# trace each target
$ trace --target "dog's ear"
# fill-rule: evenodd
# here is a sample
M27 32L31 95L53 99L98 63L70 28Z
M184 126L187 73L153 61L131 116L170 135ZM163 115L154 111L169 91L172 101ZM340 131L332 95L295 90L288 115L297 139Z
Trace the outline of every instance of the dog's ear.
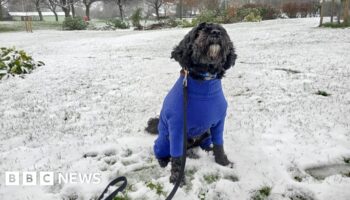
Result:
M230 42L226 58L226 61L223 67L226 70L230 68L230 67L235 65L235 62L237 58L237 56L235 52L235 50L233 46L232 42Z
M195 40L198 35L198 31L204 28L207 24L208 23L205 22L201 23L195 27L188 33L187 33L182 41L180 41L179 45L176 46L173 50L171 54L171 58L173 58L177 61L179 62L189 53L191 53L192 49L191 49L193 41Z
M197 27L197 29L202 29L202 28L207 26L207 22L204 22L200 23Z
M171 58L173 58L180 63L181 67L190 67L191 63L192 47L193 42L196 38L198 34L197 34L204 24L205 23L201 23L201 24L194 28L187 34L185 36L183 40L175 47L171 53Z
M191 37L189 32L184 38L182 41L180 41L179 45L176 46L171 53L171 58L173 58L181 64L181 63L185 58L188 53L191 41ZM184 67L183 65L182 67Z

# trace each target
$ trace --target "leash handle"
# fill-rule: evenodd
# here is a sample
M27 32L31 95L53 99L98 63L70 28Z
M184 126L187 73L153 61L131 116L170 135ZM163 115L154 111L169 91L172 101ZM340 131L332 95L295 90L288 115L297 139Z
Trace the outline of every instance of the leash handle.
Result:
M120 192L121 192L125 189L127 185L127 181L126 177L122 176L120 177L119 177L110 182L104 190L97 200L102 200L104 196L107 192L110 186L116 185L119 182L123 182L121 186L118 187L118 188L105 198L103 199L106 200L113 200L116 195Z

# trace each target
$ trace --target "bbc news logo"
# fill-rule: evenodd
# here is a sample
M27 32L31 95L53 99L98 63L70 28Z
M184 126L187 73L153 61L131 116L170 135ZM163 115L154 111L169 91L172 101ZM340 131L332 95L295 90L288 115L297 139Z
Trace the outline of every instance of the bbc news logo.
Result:
M75 172L69 173L65 173L43 172L23 172L21 173L17 171L13 171L11 172L5 172L5 185L12 186L20 186L18 185L31 186L37 185L46 186L51 186L55 184L69 183L76 184L82 183L91 184L97 184L101 183L101 173L73 173Z

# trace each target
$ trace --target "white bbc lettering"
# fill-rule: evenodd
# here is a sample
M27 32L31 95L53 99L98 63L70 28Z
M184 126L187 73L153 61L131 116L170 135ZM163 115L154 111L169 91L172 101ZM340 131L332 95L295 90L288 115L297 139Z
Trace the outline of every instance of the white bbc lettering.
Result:
M58 184L67 183L69 183L69 174L66 174L58 173Z
M36 185L37 183L37 173L35 172L23 172L23 185L25 186L29 186Z
M82 183L95 184L100 184L102 179L100 173L94 173L88 174L72 172L70 173L56 173L47 171L39 172L18 172L12 171L14 172L5 172L5 185L14 185L18 186L21 184L24 186L32 186L37 185L48 186L52 186L56 183L61 184L69 184L67 183L76 184Z
M52 185L50 186L54 185L54 173L52 172L40 172L40 185Z
M69 175L70 181L69 179L70 183L74 184L78 184L79 183L78 180L79 182L78 178L78 174L76 173L70 173Z
M92 179L92 176L94 175L90 174L79 174L80 182L81 183L90 183Z
M101 182L101 178L102 180L101 175L100 173L94 173L93 175L93 179L92 183L95 184L100 184Z
M19 185L19 172L5 172L5 185Z

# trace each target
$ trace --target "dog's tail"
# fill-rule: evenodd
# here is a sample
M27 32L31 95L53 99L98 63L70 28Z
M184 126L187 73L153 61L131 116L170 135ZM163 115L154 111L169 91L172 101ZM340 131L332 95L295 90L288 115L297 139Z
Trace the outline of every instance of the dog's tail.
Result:
M147 128L146 126L145 131L151 134L157 135L158 133L158 127L159 121L159 117L154 117L156 118L150 118L147 123Z

